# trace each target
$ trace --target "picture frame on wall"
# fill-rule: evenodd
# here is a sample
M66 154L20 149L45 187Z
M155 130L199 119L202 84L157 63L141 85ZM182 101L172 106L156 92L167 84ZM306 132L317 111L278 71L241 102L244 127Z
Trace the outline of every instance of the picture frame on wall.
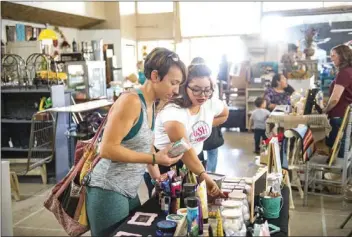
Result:
M16 40L16 27L14 26L6 26L6 36L7 42L15 42Z
M31 39L33 36L33 28L32 26L26 25L25 28L25 35L26 41L32 40Z
M16 24L16 41L25 41L25 26L22 24Z

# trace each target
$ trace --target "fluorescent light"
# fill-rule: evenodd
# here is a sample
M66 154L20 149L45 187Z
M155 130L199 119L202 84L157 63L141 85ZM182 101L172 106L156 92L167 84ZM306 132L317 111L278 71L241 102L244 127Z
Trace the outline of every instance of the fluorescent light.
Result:
M329 32L333 33L346 32L352 31L352 29L333 29Z
M352 32L347 33L351 35L352 35Z

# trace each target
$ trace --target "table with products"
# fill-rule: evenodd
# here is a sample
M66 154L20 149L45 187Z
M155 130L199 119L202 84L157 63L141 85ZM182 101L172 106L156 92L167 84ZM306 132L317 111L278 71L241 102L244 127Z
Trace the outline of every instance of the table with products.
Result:
M184 236L187 232L187 225L191 222L187 222L187 218L186 214L189 214L187 210L183 214L183 208L179 209L176 213L182 216L184 214L184 222L176 221L177 230L171 233L160 232L160 223L168 219L174 215L167 215L162 207L161 207L157 196L150 199L145 203L130 214L126 219L112 227L108 232L113 233L111 236L170 236L177 235ZM266 219L270 227L270 231L273 231L272 227L279 228L270 235L273 236L288 236L289 206L289 190L285 185L281 189L281 201L278 218L267 218L261 219L256 215L257 219L252 219L252 212L251 215L251 219L243 222L246 225L245 232L240 235L252 236L252 232L250 231L253 226L253 222L256 223L262 220L262 224ZM225 207L225 203L236 202L232 198L239 194L238 192L234 190L230 193L226 193L228 188L232 181L239 178L224 178L222 185L223 192L227 194L227 199L221 199L222 206L217 212L216 217L212 213L214 210L210 207L211 205L209 199L208 211L209 215L207 223L202 224L203 228L203 232L202 236L217 236L219 225L213 225L215 219L218 220L218 215L224 215ZM259 194L262 190L258 187L265 185L265 190L267 187L267 168L254 178L253 179L252 188L250 192L254 193L253 200L254 206L262 206L261 201L259 201ZM137 224L132 222L138 219L135 217L142 214L149 215L155 215L149 225ZM228 220L225 216L224 223L221 224L222 232L225 233L227 228L225 222ZM240 178L241 181L249 178ZM202 208L200 203L199 210L203 209ZM264 181L260 179L264 177ZM200 224L199 225L199 229L201 229ZM180 231L181 228L185 229ZM248 198L251 195L247 195ZM242 191L239 193L243 194Z

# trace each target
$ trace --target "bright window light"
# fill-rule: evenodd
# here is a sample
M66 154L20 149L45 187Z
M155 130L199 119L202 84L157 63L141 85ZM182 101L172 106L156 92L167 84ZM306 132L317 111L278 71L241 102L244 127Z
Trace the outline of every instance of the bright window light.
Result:
M285 25L284 18L280 16L265 16L267 17L263 17L261 24L262 24L261 33L261 37L265 40L271 42L277 42L284 41L285 39Z
M259 33L260 29L260 2L180 2L180 10L181 32L183 37L215 36L226 35Z
M323 7L323 2L263 2L263 12L274 11L292 10L303 9L311 9Z
M138 14L145 14L164 13L173 12L173 2L137 2L137 10Z
M135 2L119 2L120 15L131 15L135 14Z

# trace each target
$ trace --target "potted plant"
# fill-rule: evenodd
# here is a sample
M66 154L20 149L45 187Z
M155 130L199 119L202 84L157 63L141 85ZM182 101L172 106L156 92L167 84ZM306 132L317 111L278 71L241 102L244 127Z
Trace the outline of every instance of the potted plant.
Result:
M318 30L312 27L310 27L304 31L305 43L306 48L304 50L305 55L307 60L310 60L313 55L314 55L315 51L313 47L312 46L313 43L316 39L316 35L317 37Z

